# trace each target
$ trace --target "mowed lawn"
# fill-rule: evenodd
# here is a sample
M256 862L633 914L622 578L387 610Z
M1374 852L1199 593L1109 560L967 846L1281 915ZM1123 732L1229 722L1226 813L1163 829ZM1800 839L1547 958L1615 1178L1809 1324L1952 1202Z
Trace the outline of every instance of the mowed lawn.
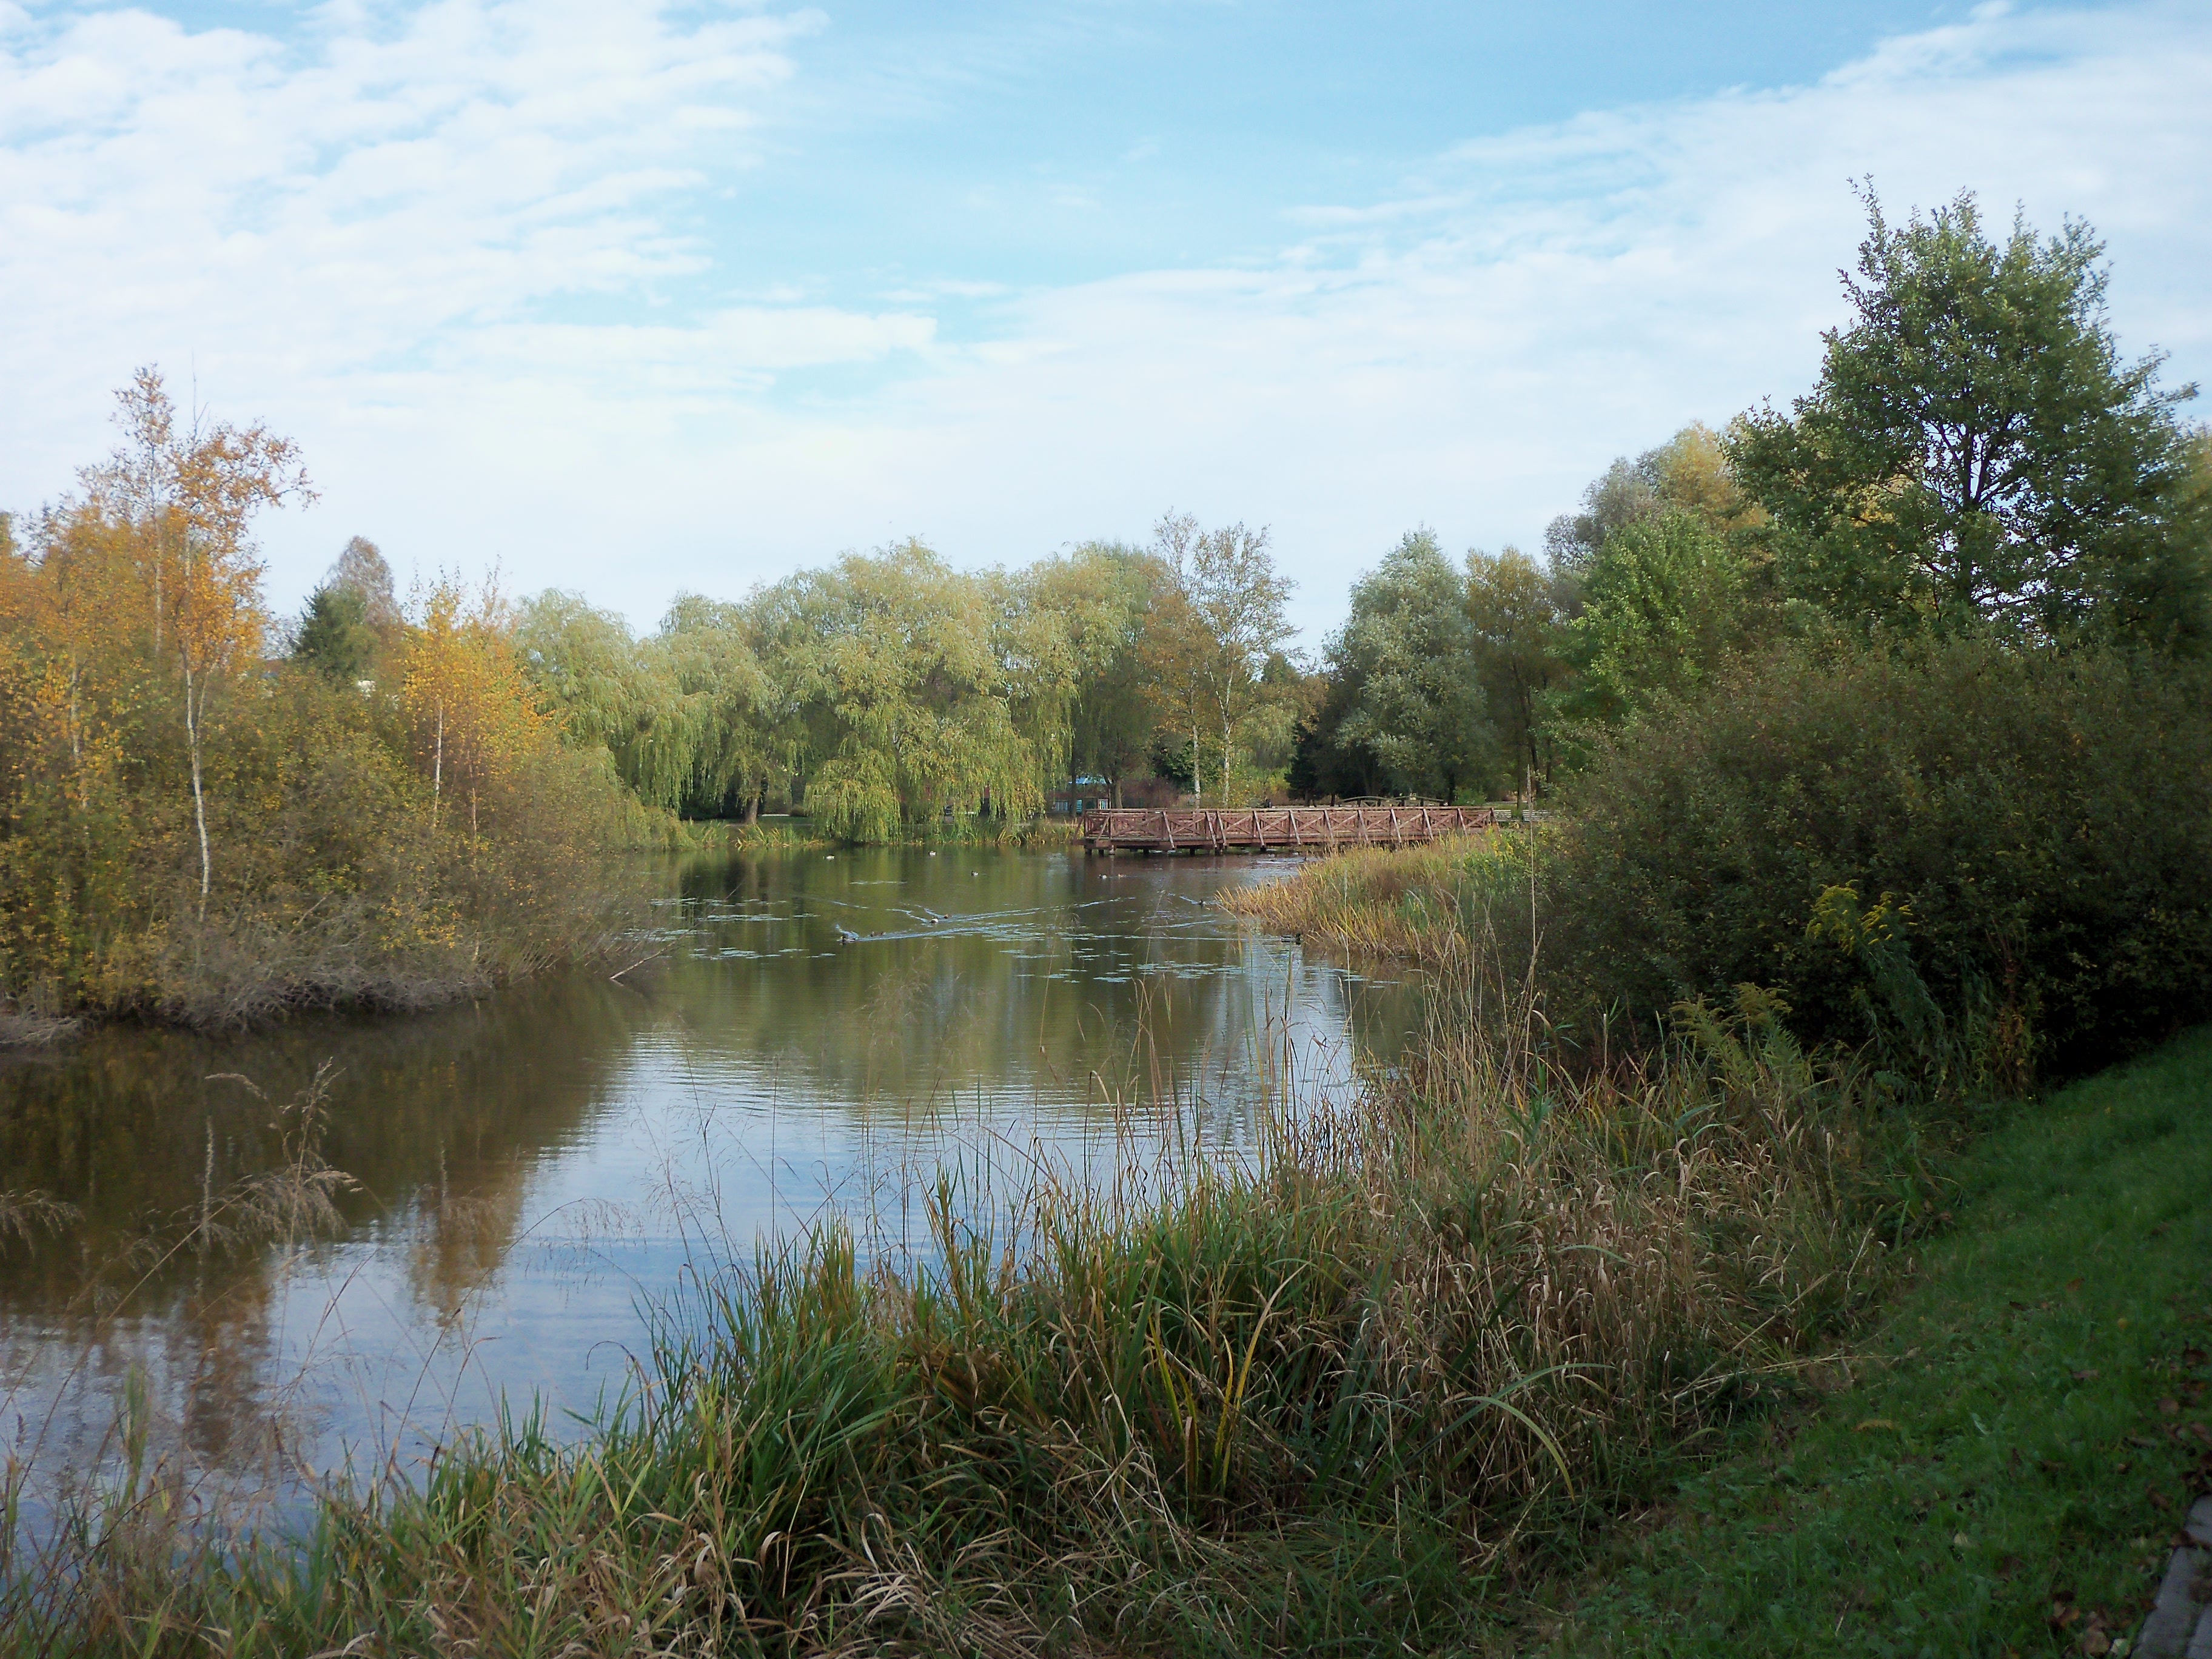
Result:
M2018 1109L1981 1139L1962 1163L1954 1224L1928 1243L1893 1313L1852 1351L1866 1357L1827 1393L1753 1429L1722 1461L1682 1483L1657 1514L1620 1527L1590 1577L1500 1644L1517 1651L1610 1655L2036 1655L2123 1653L2152 1596L2191 1494L2212 1490L2212 1028Z

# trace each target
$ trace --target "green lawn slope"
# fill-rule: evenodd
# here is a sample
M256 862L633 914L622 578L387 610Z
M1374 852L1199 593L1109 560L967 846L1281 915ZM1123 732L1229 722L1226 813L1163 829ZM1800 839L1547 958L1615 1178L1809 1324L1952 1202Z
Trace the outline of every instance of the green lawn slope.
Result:
M1937 1656L2124 1652L2151 1597L2190 1494L2212 1488L2212 1414L2206 1398L2212 1340L2212 1029L2021 1109L1965 1159L1954 1225L1929 1244L1916 1279L1832 1392L1682 1485L1665 1510L1625 1533L1569 1611L1525 1626L1509 1644L1522 1650L1582 1654Z

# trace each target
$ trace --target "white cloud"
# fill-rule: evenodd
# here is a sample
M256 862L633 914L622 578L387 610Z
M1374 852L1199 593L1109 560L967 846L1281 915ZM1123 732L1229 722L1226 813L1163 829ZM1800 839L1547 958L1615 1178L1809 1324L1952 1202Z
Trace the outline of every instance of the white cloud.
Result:
M704 267L700 245L673 226L673 207L714 168L744 165L749 101L790 74L784 47L805 21L757 15L676 27L653 4L439 0L389 18L373 8L334 9L297 48L228 29L193 33L143 10L96 11L41 27L18 16L0 37L0 312L35 338L15 347L18 404L46 429L81 437L83 412L135 362L159 356L175 374L192 358L223 393L300 416L344 400L347 378L435 356L451 338L580 295L635 295ZM45 448L28 431L12 447Z
M1801 392L1817 369L1818 331L1843 313L1837 276L1864 230L1849 181L1869 175L1894 216L1972 187L2001 229L2016 201L2045 229L2069 213L2090 218L2112 245L2114 317L2126 349L2172 349L2171 379L2212 378L2212 185L2196 161L2212 148L2212 18L2192 8L2155 6L2091 14L1980 12L1968 23L1893 43L1814 86L1586 116L1455 149L1395 199L1300 216L1310 239L1262 270L1139 276L1029 297L994 346L899 394L900 417L883 422L878 489L922 504L948 544L1004 544L1010 520L1040 542L1097 525L1133 530L1155 502L1273 520L1319 625L1334 615L1346 576L1423 520L1457 544L1529 542L1613 455L1652 444L1692 417L1718 422L1761 398Z
M1012 295L918 275L877 314L812 304L802 288L730 304L692 216L750 151L752 112L789 75L805 20L761 15L680 27L650 5L550 7L445 0L414 13L326 12L321 33L295 47L234 33L191 34L140 12L93 14L49 29L0 14L0 298L18 394L0 417L0 501L33 501L101 447L100 390L154 356L180 373L193 352L226 413L263 416L307 442L325 504L270 533L281 599L293 599L349 532L375 535L404 564L502 562L513 583L575 585L647 622L679 586L730 592L853 545L918 531L961 560L1017 559L1089 533L1139 534L1164 507L1273 522L1311 624L1326 625L1350 575L1419 520L1459 544L1531 539L1611 456L1806 385L1861 226L1847 181L1866 174L1897 210L1973 188L2000 220L2017 198L2041 226L2076 212L2111 240L2115 315L2128 348L2172 347L2179 379L2212 372L2212 316L2200 280L2211 253L2212 20L2184 5L1976 15L1884 46L1815 85L1583 116L1455 148L1386 200L1319 206L1285 218L1293 243L1253 267L1148 273ZM933 308L957 300L983 332L954 338Z

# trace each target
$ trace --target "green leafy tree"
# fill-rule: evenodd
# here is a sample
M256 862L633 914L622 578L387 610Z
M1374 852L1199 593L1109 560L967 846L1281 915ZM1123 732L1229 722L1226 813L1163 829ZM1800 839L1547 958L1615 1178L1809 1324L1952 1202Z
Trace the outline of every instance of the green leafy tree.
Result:
M1338 729L1338 743L1371 752L1395 788L1452 799L1462 785L1476 784L1496 761L1496 735L1486 714L1474 628L1468 608L1466 586L1430 531L1410 532L1375 570L1353 584L1349 617L1330 647L1340 672L1358 678L1359 690Z
M312 593L297 632L290 655L293 659L313 668L340 684L350 684L370 678L380 641L368 619L368 605L362 593L355 588L326 583Z
M1075 658L1076 678L1066 712L1069 775L1103 778L1118 804L1124 780L1145 764L1154 739L1159 711L1149 693L1143 653L1146 620L1163 579L1158 565L1142 550L1115 543L1085 543L1066 557L1048 562L1033 574L1036 602L1064 615Z
M917 540L866 555L848 555L832 570L805 573L757 596L764 635L774 643L770 673L782 676L805 734L792 740L793 757L806 757L805 798L815 818L831 832L856 840L887 839L904 823L930 822L946 808L1016 815L1038 810L1047 762L1017 720L1017 701L1036 688L1013 677L1023 647L1007 640L1002 579L970 577L951 570Z
M1269 659L1293 632L1284 611L1292 584L1275 568L1266 526L1253 532L1240 522L1207 532L1191 515L1170 513L1157 526L1153 551L1164 578L1147 623L1147 664L1164 723L1189 732L1194 788L1202 800L1206 753L1210 746L1224 805L1240 751L1237 733L1270 694L1262 677Z
M1559 702L1571 718L1617 720L1646 708L1661 696L1689 695L1709 682L1730 653L1741 648L1756 622L1752 568L1727 538L1687 512L1673 512L1627 525L1611 534L1583 578L1581 611L1566 628L1565 653L1578 677Z
M757 820L763 796L779 769L779 730L786 712L756 647L754 620L742 605L680 594L665 617L654 644L671 676L690 739L690 769L683 795L686 805L720 813L733 805L747 823Z
M544 706L556 715L573 744L605 748L622 777L645 802L672 810L680 804L694 775L706 714L696 697L687 698L662 641L635 640L620 616L593 607L574 592L548 589L523 605L514 628L514 650Z
M1989 238L1972 195L1893 228L1869 193L1869 231L1844 286L1854 315L1847 326L1827 332L1820 382L1785 415L1765 407L1742 418L1729 446L1739 481L1773 514L1771 540L1784 588L1844 619L1950 630L1994 624L2047 640L2100 628L2173 645L2197 644L2206 634L2203 499L2191 491L2190 442L2173 410L2195 388L2156 389L2159 355L2124 362L2106 320L2103 246L2078 222L2043 240L2017 217L2008 238Z
M1467 556L1466 608L1473 630L1477 672L1508 778L1522 786L1549 774L1549 756L1543 721L1548 698L1569 671L1559 653L1571 581L1547 571L1516 549L1510 547L1494 556L1474 550Z
M1286 787L1288 769L1295 757L1299 733L1311 718L1326 690L1326 677L1312 669L1303 653L1271 652L1261 674L1261 694L1237 730L1237 743L1270 793Z
M1545 532L1545 556L1554 574L1571 581L1579 575L1614 532L1671 511L1688 513L1717 531L1745 528L1764 522L1764 510L1746 497L1735 479L1724 439L1701 422L1692 422L1665 442L1631 459L1621 456L1583 491L1581 512L1555 518Z
M1382 792L1387 781L1379 760L1365 747L1340 741L1344 721L1358 702L1364 684L1360 665L1335 653L1334 641L1320 675L1321 689L1297 729L1286 781L1291 793L1308 799L1375 795Z

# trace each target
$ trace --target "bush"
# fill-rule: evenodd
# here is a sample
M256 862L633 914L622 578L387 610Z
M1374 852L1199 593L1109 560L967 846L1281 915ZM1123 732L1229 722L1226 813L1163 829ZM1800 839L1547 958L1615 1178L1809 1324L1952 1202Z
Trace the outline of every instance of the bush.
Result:
M1909 1000L1979 1021L1983 1037L2065 1073L2133 1050L2212 1012L2212 705L2203 668L2114 648L2043 654L1961 640L1849 650L1796 648L1738 667L1707 695L1668 704L1595 744L1589 765L1564 792L1564 825L1552 854L1546 956L1571 1000L1655 1014L1683 996L1720 996L1743 981L1781 989L1802 1036L1856 1042L1915 1018Z
M630 918L626 878L610 850L635 840L647 813L613 777L605 757L563 748L549 732L457 789L451 775L443 803L409 752L409 735L396 699L368 697L289 665L234 686L212 709L205 757L215 879L203 905L179 747L155 717L118 734L113 757L97 768L53 743L24 744L0 785L0 1000L46 1020L72 1012L149 1015L205 1029L239 1027L312 1006L426 1007L599 949Z

